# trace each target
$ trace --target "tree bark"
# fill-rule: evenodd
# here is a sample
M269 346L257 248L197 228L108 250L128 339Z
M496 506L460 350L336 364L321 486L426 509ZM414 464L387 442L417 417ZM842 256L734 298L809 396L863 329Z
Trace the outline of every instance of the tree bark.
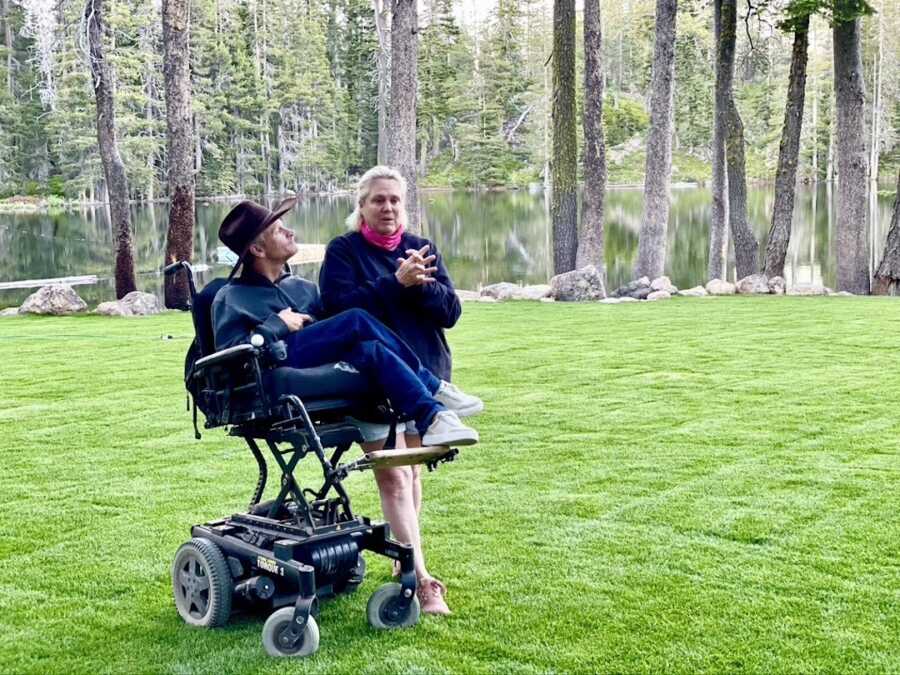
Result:
M784 276L784 264L790 240L795 196L796 178L805 99L805 90L808 55L809 19L808 15L799 20L795 28L788 91L775 185L775 193L771 227L768 235L765 264L763 270L767 277ZM814 123L813 136L816 132Z
M731 87L732 71L728 69L722 54L722 0L714 0L714 37L716 52L716 71L712 152L712 202L707 276L711 279L724 279L726 270L728 209L725 141L727 130L727 92Z
M667 225L669 213L669 192L671 173L673 121L675 49L677 0L656 0L656 33L651 78L650 127L647 144L644 194L645 198L639 240L638 257L634 272L635 277L647 276L652 279L662 275L665 267Z
M722 52L723 61L729 72L729 86L725 93L727 97L726 118L726 162L728 177L728 217L735 254L735 266L738 279L755 273L758 268L758 243L747 221L746 188L746 166L744 148L744 127L734 100L733 81L735 58L737 18L736 0L722 0L722 30L720 48Z
M378 128L377 161L380 165L388 163L387 148L389 133L389 110L391 66L391 35L389 22L392 11L392 0L373 0L373 5L378 43L376 54L376 66L378 81Z
M167 134L168 183L170 204L165 263L169 264L182 260L193 260L193 235L195 222L192 124L189 39L190 35L190 0L163 0L162 6ZM187 309L189 304L189 288L185 275L179 274L165 278L165 305L169 308Z
M868 254L869 243L866 219L867 203L867 156L864 135L864 112L865 98L861 52L860 23L858 19L835 23L833 31L834 77L836 97L836 155L838 183L836 210L837 290L868 295L870 288Z
M891 223L881 261L874 275L873 294L882 295L890 294L897 295L900 290L900 171L898 171L897 184L897 191L894 202Z
M407 195L406 204L408 217L407 228L416 233L419 228L416 155L416 114L418 31L417 0L394 0L391 34L391 98L387 154L391 165L400 171L407 183Z
M573 270L576 264L578 240L577 225L577 143L575 107L575 28L576 24L574 0L554 0L553 69L552 140L551 181L552 185L550 209L553 235L554 273L558 274Z
M87 0L84 11L85 27L87 34L93 88L95 96L98 140L99 149L106 182L111 222L116 242L115 281L116 297L121 298L136 289L134 265L133 238L130 221L129 189L125 168L118 150L116 134L116 124L114 104L114 76L111 68L105 57L102 40L106 29L103 12L103 0Z
M585 71L583 128L584 132L584 178L583 209L575 267L580 268L591 264L601 271L605 269L604 252L604 232L603 228L604 202L607 174L604 137L602 123L603 83L602 50L602 26L599 0L584 0L584 37Z

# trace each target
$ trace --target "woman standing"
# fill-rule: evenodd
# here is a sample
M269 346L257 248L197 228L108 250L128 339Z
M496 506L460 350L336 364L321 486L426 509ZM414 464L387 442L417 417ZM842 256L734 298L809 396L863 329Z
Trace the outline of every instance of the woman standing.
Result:
M394 331L411 347L425 367L444 381L435 397L440 401L452 401L460 416L477 414L484 406L479 399L465 394L451 384L451 355L443 330L453 327L461 314L461 305L439 253L429 240L405 232L406 215L405 206L406 184L401 174L392 168L377 166L364 173L358 184L355 209L347 221L352 231L331 241L327 247L319 281L324 306L329 315L355 307L366 310ZM398 539L414 546L419 598L424 613L450 614L444 598L445 585L428 573L422 552L418 518L421 508L420 466L381 470L376 472L384 515ZM406 429L405 441L408 448L422 445L414 427ZM367 452L382 448L384 440L363 445Z

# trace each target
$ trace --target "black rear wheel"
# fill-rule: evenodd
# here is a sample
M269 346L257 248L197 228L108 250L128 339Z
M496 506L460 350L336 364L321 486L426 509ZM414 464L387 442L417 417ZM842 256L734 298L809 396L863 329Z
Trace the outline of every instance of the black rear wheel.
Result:
M219 547L207 538L194 538L181 546L176 553L171 572L175 603L179 614L186 623L196 626L210 628L224 625L228 620L231 612L233 584L229 567Z

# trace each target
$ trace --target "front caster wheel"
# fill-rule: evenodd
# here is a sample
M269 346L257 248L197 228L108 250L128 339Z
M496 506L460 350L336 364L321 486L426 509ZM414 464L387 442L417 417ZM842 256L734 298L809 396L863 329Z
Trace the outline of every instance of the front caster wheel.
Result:
M268 655L275 657L304 657L312 654L317 651L320 638L317 623L313 616L309 616L302 634L295 644L291 645L289 631L294 614L294 606L279 609L269 616L264 625L262 635L263 646Z
M387 629L404 628L414 626L418 622L420 613L420 606L418 598L414 595L406 610L402 609L400 604L402 590L400 583L387 583L378 588L370 598L367 607L367 617L370 625L378 629Z
M196 626L210 628L224 625L228 620L231 611L233 588L233 583L229 567L219 547L209 539L196 537L181 546L176 553L171 572L174 598L178 613L186 623Z

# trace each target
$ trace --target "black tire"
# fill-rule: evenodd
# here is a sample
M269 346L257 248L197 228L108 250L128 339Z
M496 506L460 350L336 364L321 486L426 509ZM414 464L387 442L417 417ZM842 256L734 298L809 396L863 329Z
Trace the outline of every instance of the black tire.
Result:
M171 572L176 609L183 620L190 625L208 628L221 626L228 622L232 605L233 583L229 567L219 547L208 539L195 537L181 546L176 553Z
M402 588L400 584L392 582L383 585L376 590L370 598L367 605L367 617L370 624L377 629L392 629L412 627L417 624L420 614L420 606L418 598L414 595L410 604L404 613L398 613L398 602L401 598Z
M267 654L274 657L304 657L315 653L318 649L320 639L318 626L314 617L310 615L300 639L293 647L287 648L281 644L279 639L281 635L290 625L293 619L294 607L290 606L279 609L271 614L264 624L262 635L263 646Z

